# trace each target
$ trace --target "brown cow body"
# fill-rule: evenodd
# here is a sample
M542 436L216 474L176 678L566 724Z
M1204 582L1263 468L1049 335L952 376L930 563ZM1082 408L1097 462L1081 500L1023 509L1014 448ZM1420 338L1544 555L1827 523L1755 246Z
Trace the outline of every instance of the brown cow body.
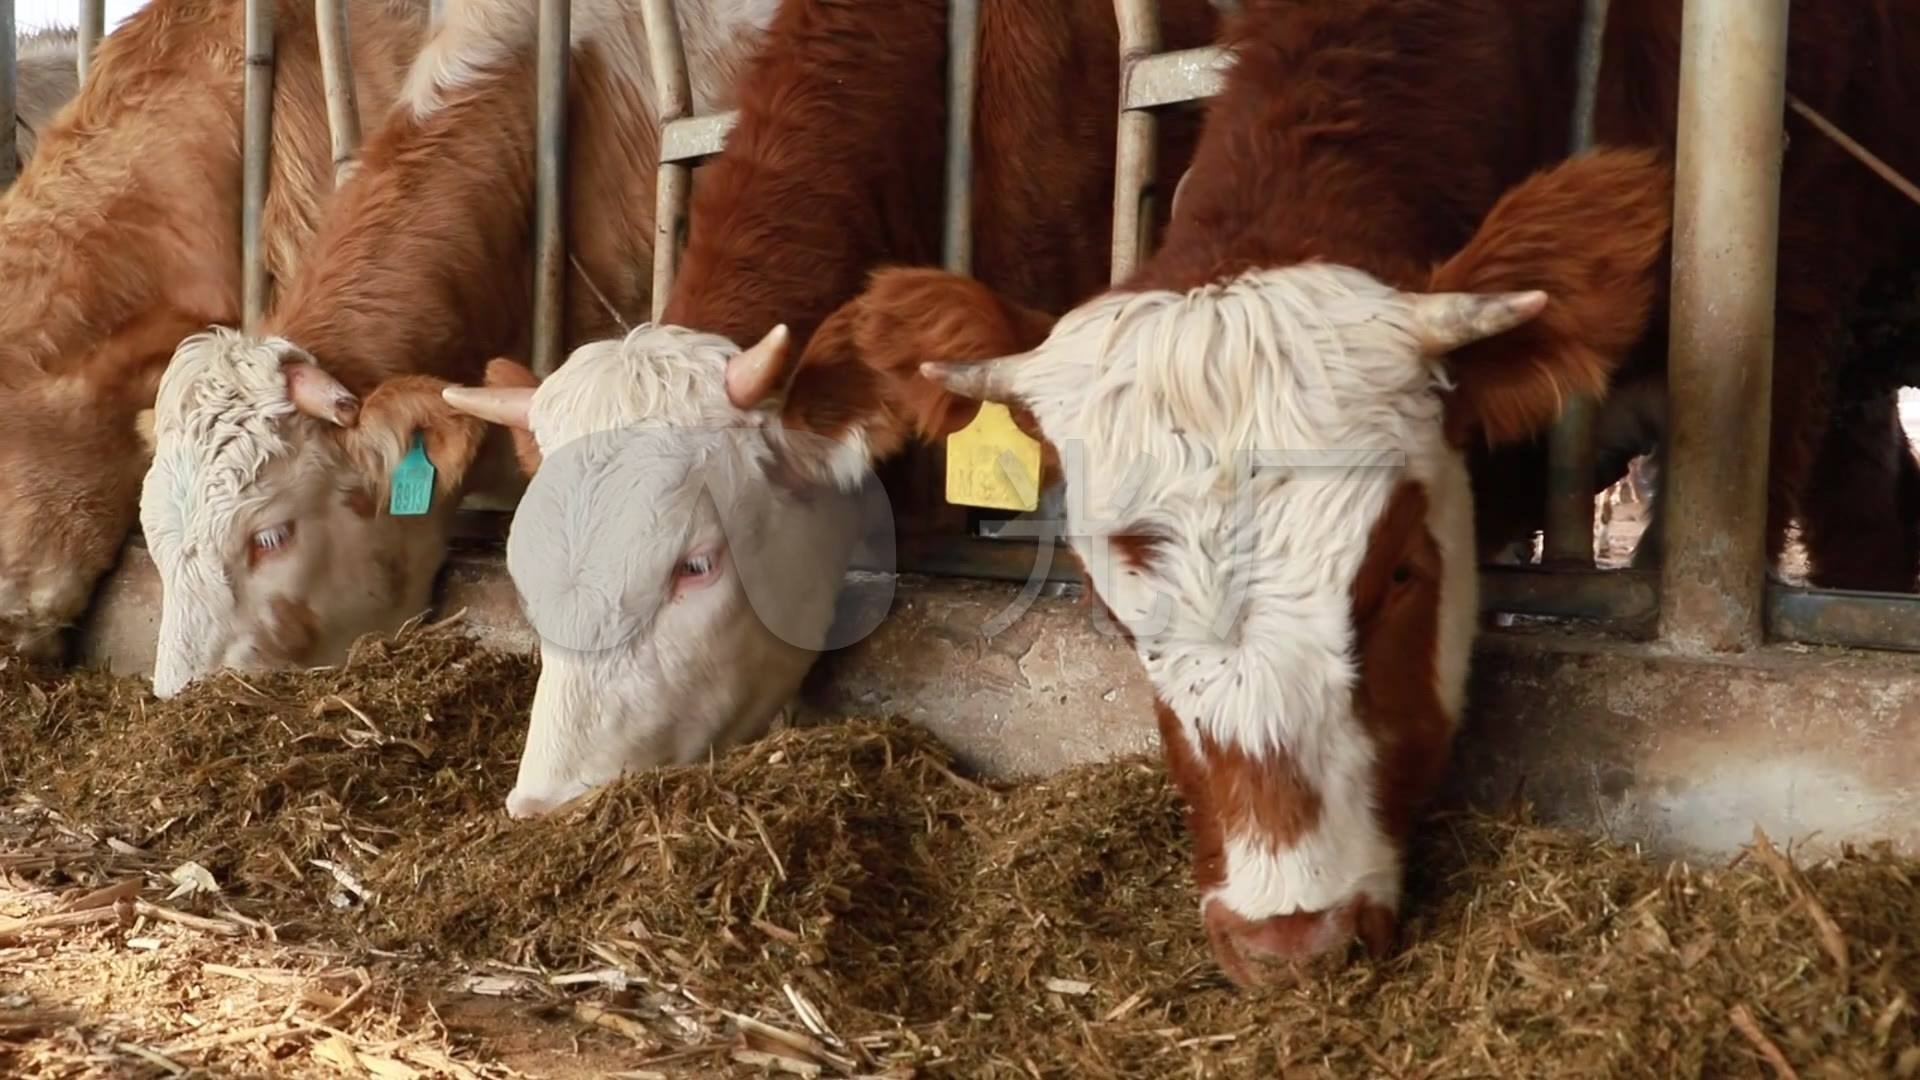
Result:
M58 651L58 631L75 620L133 524L144 454L135 426L177 341L197 328L239 317L238 230L243 7L239 0L154 0L102 43L86 86L40 137L33 160L0 200L0 277L9 290L0 310L0 408L10 419L0 434L0 644L47 655ZM265 223L268 268L283 280L311 245L322 202L332 189L329 144L311 5L288 1L279 12L275 139ZM426 24L426 5L361 0L350 5L358 98L364 119L377 118L393 99Z
M1867 357L1880 372L1842 373L1848 321L1871 277L1905 265L1920 233L1920 210L1795 113L1784 118L1789 139L1782 180L1767 530L1772 554L1778 560L1788 541L1790 523L1800 521L1811 581L1829 587L1910 590L1920 587L1920 470L1897 424L1893 367L1911 358ZM1920 4L1910 0L1865 0L1856 4L1792 6L1787 89L1906 175L1920 175L1920 138L1904 120L1920 105ZM1675 136L1681 4L1678 0L1617 0L1611 6L1595 125L1602 143L1672 148ZM1539 526L1545 450L1537 445L1502 452L1475 470L1484 511L1482 540L1496 546ZM1615 394L1661 385L1667 351L1663 323L1616 378ZM1617 481L1631 455L1652 446L1644 440L1603 450L1595 490ZM1657 544L1642 546L1640 560L1657 559ZM1648 539L1657 541L1658 500Z

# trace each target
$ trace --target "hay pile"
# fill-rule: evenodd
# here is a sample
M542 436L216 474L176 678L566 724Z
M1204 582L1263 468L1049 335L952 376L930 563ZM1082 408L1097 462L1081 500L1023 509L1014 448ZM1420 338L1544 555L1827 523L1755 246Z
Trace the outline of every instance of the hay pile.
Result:
M1662 867L1619 848L1510 817L1442 816L1420 843L1404 951L1287 989L1241 994L1221 981L1201 941L1178 808L1156 763L1124 760L1014 787L969 781L923 730L874 720L783 731L715 763L629 778L545 823L511 823L502 815L533 678L528 663L487 653L445 629L362 647L345 671L219 683L160 704L131 682L0 669L0 799L40 801L100 836L205 866L226 886L222 901L301 940L424 957L480 992L531 994L626 1041L632 1066L659 1075L750 1075L773 1066L803 1075L1106 1076L1224 1075L1621 1076L1725 1075L1920 1076L1920 864L1872 851L1799 871L1764 844L1728 868Z

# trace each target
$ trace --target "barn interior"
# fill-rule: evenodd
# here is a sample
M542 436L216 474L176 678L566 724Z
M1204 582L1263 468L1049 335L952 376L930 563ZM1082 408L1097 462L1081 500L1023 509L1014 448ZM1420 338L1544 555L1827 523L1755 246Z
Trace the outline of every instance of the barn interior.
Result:
M430 619L361 645L340 669L216 678L164 703L149 693L162 583L137 538L101 591L68 672L0 658L0 1060L13 1075L580 1076L1752 1075L1920 1076L1920 611L1915 595L1813 588L1788 559L1759 575L1764 490L1738 440L1661 452L1657 485L1692 484L1684 525L1732 538L1733 552L1634 569L1651 481L1579 491L1582 405L1555 434L1547 528L1517 557L1486 567L1467 723L1446 790L1424 826L1397 952L1251 994L1227 983L1207 957L1178 802L1156 753L1153 692L1129 647L1090 619L1080 570L1033 538L1058 509L1057 489L1024 513L947 504L943 451L925 447L888 471L902 530L847 575L840 619L878 629L824 658L773 735L707 763L631 777L540 823L503 817L533 689L537 647L503 563L509 512L469 507ZM1216 93L1224 60L1215 50L1159 51L1149 4L1119 0L1126 60L1115 278L1150 247L1154 119ZM691 114L681 69L662 139L662 189L681 192L662 230L684 233L686 175L724 147L730 116ZM1893 282L1856 322L1856 351L1898 355L1920 319L1911 282ZM543 49L541 206L559 198L566 51ZM1739 386L1675 379L1674 425L1705 415L1765 417ZM556 365L565 273L540 274L535 367ZM1721 60L1716 102L1760 97L1755 65ZM1771 296L1716 306L1724 331L1771 316ZM558 218L541 218L535 263L565 265ZM538 0L549 42L565 34L566 0ZM1769 152L1746 145L1711 157L1730 174ZM1903 421L1920 434L1920 393L1904 390ZM674 251L663 244L655 280L672 280Z

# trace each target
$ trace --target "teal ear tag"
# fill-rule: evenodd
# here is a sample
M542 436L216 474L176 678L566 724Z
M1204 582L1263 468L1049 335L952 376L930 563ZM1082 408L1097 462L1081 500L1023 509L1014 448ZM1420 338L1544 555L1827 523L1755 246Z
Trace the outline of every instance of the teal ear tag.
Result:
M435 468L425 453L422 434L416 431L409 451L396 466L391 476L389 510L393 516L417 516L426 514L431 506L436 474Z

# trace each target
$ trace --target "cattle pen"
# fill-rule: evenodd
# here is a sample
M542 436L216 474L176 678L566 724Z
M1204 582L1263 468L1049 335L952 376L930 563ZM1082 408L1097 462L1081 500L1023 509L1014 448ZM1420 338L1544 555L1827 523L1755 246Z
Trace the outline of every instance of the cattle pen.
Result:
M811 717L717 762L631 779L552 820L511 826L497 812L529 708L538 639L505 566L510 510L463 506L431 621L358 646L344 669L233 680L162 705L128 688L153 670L162 583L137 536L100 592L78 645L88 671L56 685L0 660L0 700L71 746L0 749L0 792L36 784L66 801L0 803L0 883L74 866L107 883L0 922L0 971L54 957L51 932L115 922L126 944L72 961L100 1006L192 1020L169 1047L97 1030L71 1058L40 1048L46 1076L111 1067L182 1076L196 1057L301 1076L1078 1075L1328 1075L1656 1075L1659 1066L1718 1076L1732 1061L1777 1075L1920 1075L1912 864L1920 842L1920 595L1817 587L1777 564L1767 534L1782 165L1790 139L1835 139L1864 169L1903 178L1793 98L1786 81L1789 0L1677 0L1682 16L1667 372L1661 392L1659 566L1629 566L1609 552L1594 491L1604 402L1571 398L1546 438L1542 526L1522 557L1482 560L1468 710L1429 833L1447 840L1411 867L1417 942L1389 978L1353 971L1249 1005L1210 971L1185 868L1167 860L1188 842L1153 753L1157 699L1131 647L1087 602L1088 578L1063 547L1059 484L1014 510L948 500L946 447L916 446L888 477L900 530L893 545L861 549L840 593L838 622L877 629L820 659L791 715ZM1154 181L1163 120L1220 94L1234 59L1225 46L1165 49L1159 0L1112 0L1120 48L1109 277L1118 286L1153 253L1155 221L1179 195ZM530 369L546 377L567 359L567 219L573 0L525 0L535 14ZM700 167L725 151L737 114L697 112L676 0L627 0L644 24L659 128L650 316L659 321L680 269ZM239 232L245 321L269 310L265 226L274 118L275 0L242 0L246 9ZM976 94L984 0L948 0L942 263L972 271ZM360 139L345 0L313 0L336 184L355 170ZM1570 153L1590 151L1610 0L1584 0ZM0 1056L72 1020L10 1006L0 990ZM218 809L185 813L211 782L177 767L186 753L225 767ZM14 0L0 0L0 98L14 96ZM217 869L161 857L185 845L250 845ZM103 32L103 0L79 0L81 72ZM150 713L180 723L179 744L115 720ZM10 125L0 143L0 184L16 169ZM1279 1051L1249 1034L1256 1023L1281 1029ZM433 981L424 1015L399 1000Z
M1679 145L1670 444L1663 448L1670 554L1659 570L1595 567L1593 503L1577 478L1591 471L1591 407L1575 401L1554 434L1542 557L1530 564L1482 566L1482 611L1504 627L1481 636L1474 677L1475 712L1455 779L1473 799L1501 799L1521 782L1552 816L1666 849L1724 851L1738 844L1756 817L1776 833L1834 843L1879 837L1920 845L1920 759L1903 751L1920 737L1920 680L1910 656L1920 645L1920 597L1792 584L1770 570L1763 531L1777 198L1784 38L1755 36L1785 19L1784 6L1689 0ZM848 581L843 608L886 602L869 577L873 570L904 573L893 617L865 641L834 656L818 704L835 709L884 707L927 723L969 762L995 772L1042 772L1152 746L1151 699L1125 648L1093 625L1075 599L1083 578L1071 559L1055 555L1045 518L1060 506L1050 490L1032 514L971 511L941 503L938 451L916 455L894 566L861 568ZM1124 68L1114 208L1113 277L1122 278L1148 247L1156 115L1217 93L1227 59L1218 47L1160 52L1155 4L1117 0ZM693 170L724 147L733 114L694 115L670 0L644 0L661 120L653 299L656 318L675 276ZM557 364L562 307L565 49L541 49L537 190L535 367ZM496 552L509 514L463 511L464 544L444 578L442 609L463 610L483 639L526 650L533 645ZM149 671L158 584L137 550L108 586L85 647L92 660L119 672ZM955 138L946 232L951 265L966 266L966 138ZM543 42L566 33L566 0L540 0ZM971 85L961 65L952 83L954 132L963 137ZM1016 601L1026 615L991 637L981 628ZM1590 87L1599 63L1597 31L1589 33L1582 71ZM1055 719L1043 733L1020 722L1039 711ZM264 153L249 150L248 163L264 178Z

